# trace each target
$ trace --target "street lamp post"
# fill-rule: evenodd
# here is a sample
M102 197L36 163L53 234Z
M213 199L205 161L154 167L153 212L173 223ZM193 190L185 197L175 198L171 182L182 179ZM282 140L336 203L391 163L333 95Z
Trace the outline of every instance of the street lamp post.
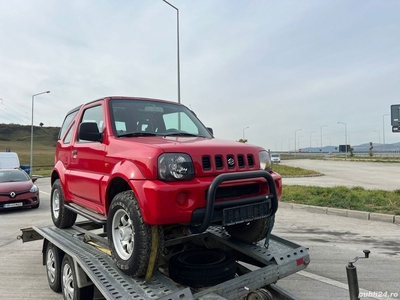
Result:
M386 116L390 116L390 114L384 114L383 116L383 151L385 151L385 119L384 117Z
M243 133L242 138L244 142L245 140L245 130L249 128L250 127L246 127L244 128L243 129Z
M178 85L178 103L181 103L180 92L180 56L179 37L179 9L167 1L165 0L163 0L163 1L176 10L177 14L177 67Z
M31 133L30 158L30 168L29 175L32 175L33 159L33 127L34 109L34 97L42 94L49 93L50 93L50 91L47 91L43 92L32 95L32 107L31 124Z
M298 144L297 145L299 149L301 148L300 145L300 138L303 136L298 136Z
M295 136L294 140L295 144L295 154L297 151L297 144L296 146L297 138L297 131L301 131L303 129L298 129L296 130L295 131Z
M340 122L337 123L339 124L343 124L345 127L345 150L346 160L347 158L347 127L346 123Z
M321 126L320 127L320 133L321 147L320 145L321 149L321 153L322 152L322 148L323 144L322 139L322 129L323 127L327 127L329 125L323 125Z

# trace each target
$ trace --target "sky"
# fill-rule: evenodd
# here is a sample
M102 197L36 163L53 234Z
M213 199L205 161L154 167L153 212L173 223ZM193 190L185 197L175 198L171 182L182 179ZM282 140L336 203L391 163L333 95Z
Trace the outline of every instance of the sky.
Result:
M180 85L181 103L192 109L206 126L213 128L215 137L230 140L248 139L248 143L276 151L300 148L344 144L346 137L350 145L370 143L400 143L400 133L391 133L390 105L400 104L400 0L271 1L263 0L169 0L179 10L180 70ZM34 125L61 126L66 113L78 105L107 96L116 95L144 97L178 101L177 58L177 12L162 0L129 1L111 0L0 0L0 123L32 124L32 95L50 90L50 93L34 96Z

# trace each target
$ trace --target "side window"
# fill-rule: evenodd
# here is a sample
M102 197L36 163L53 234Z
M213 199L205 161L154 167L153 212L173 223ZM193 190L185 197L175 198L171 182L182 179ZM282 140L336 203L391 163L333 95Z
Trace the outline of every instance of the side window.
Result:
M98 106L91 107L85 110L84 110L82 118L81 123L90 122L95 122L97 125L98 129L100 133L103 132L104 126L104 119L102 105L98 105ZM79 140L80 142L84 142L84 140Z
M69 126L72 122L78 112L79 111L75 111L66 116L63 123L58 136L58 139L61 139L64 135Z
M73 124L69 129L63 141L64 144L69 144L71 140L72 133L74 132L75 124Z
M177 130L182 131L193 134L199 134L197 126L193 123L193 122L186 114L182 113L174 112L176 113L165 114L163 117L165 125L166 131L172 131ZM178 118L180 117L180 120L181 128L177 128L179 127L179 122Z

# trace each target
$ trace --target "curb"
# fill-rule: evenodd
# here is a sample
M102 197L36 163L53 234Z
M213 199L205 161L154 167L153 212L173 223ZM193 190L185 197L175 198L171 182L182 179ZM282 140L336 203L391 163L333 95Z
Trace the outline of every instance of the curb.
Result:
M324 207L315 206L299 204L294 204L282 202L279 202L279 206L294 210L301 210L313 213L317 213L330 215L334 215L365 220L384 222L396 224L400 224L400 215L393 215L377 213L373 213L362 211L357 211L353 210Z

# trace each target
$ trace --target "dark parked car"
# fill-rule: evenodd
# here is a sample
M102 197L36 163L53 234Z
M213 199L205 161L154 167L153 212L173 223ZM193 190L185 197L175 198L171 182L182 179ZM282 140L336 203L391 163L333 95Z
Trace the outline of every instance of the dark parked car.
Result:
M18 169L0 169L0 210L21 207L27 207L38 208L40 203L39 193L39 189L34 183L38 178L30 178L24 170Z

